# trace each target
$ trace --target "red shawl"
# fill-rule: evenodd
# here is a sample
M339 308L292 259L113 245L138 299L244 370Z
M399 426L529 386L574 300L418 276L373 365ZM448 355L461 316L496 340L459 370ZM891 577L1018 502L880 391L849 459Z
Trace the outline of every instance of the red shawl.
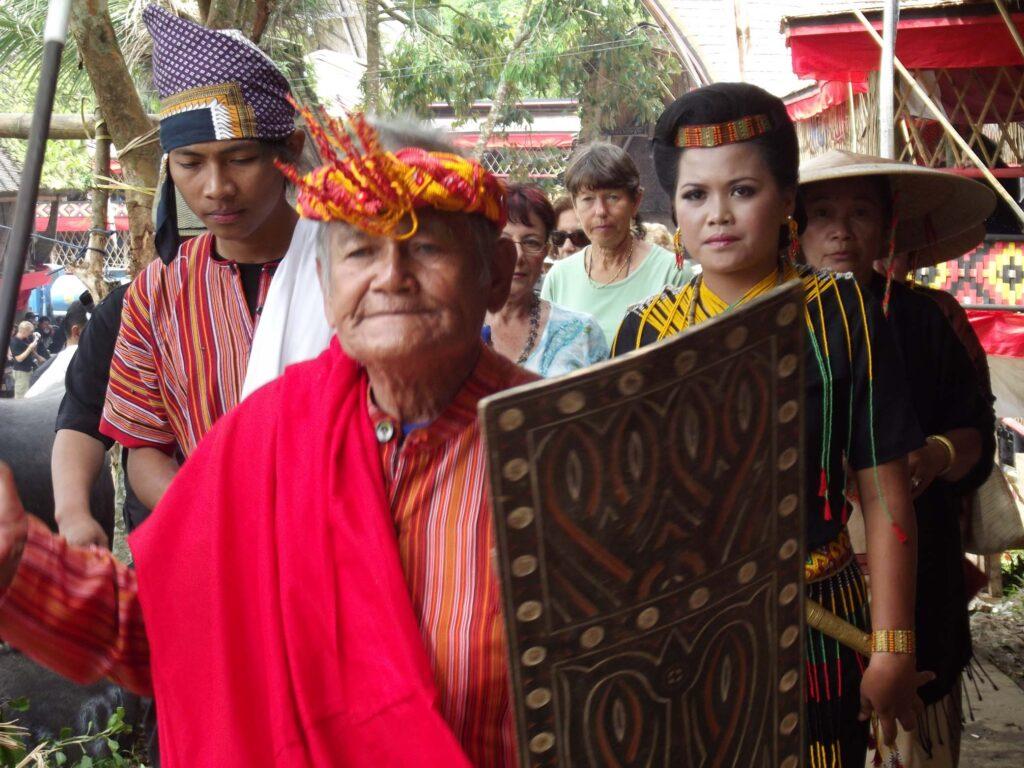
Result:
M164 768L283 766L422 766L469 766L459 744L438 711L432 673L408 596L383 483L378 449L368 416L366 374L342 353L336 341L316 360L290 367L284 376L256 392L219 422L189 458L151 518L131 538L148 637Z

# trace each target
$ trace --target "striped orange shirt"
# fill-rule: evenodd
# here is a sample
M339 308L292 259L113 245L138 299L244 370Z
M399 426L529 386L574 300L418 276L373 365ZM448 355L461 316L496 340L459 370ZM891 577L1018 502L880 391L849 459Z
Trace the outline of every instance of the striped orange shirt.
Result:
M478 364L449 407L432 423L412 430L403 440L399 424L371 405L403 568L439 691L441 711L474 766L482 768L512 768L517 765L514 720L509 694L509 670L499 586L492 562L494 538L486 476L485 451L476 416L477 403L485 396L537 378L485 347ZM12 584L0 600L0 635L36 661L82 684L105 676L138 693L151 694L148 644L134 573L106 551L71 548L33 517L23 557Z
M536 378L485 347L478 365L451 405L433 423L413 430L403 441L394 420L370 406L379 441L391 434L381 445L381 456L406 579L440 694L441 711L474 765L483 768L516 766L515 729L508 688L509 671L499 587L492 561L494 539L486 477L485 453L476 413L478 400L498 391Z
M179 449L186 457L217 420L239 402L256 324L248 309L236 264L213 257L213 235L204 234L184 243L178 256L169 265L155 260L135 280L125 295L121 328L116 342L100 431L128 448L156 447L170 454ZM278 262L265 264L260 279L258 307L264 303Z

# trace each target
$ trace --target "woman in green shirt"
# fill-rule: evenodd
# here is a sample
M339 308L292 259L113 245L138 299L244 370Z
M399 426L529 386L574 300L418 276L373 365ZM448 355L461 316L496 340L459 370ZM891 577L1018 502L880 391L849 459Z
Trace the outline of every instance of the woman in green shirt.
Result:
M643 195L639 173L631 158L621 148L606 142L594 142L578 150L571 160L565 176L565 183L581 225L592 244L580 251L555 263L547 274L541 292L541 298L572 310L592 315L597 320L610 345L628 308L669 285L678 286L685 284L692 275L690 268L677 265L675 256L663 248L643 241L643 233L634 226Z

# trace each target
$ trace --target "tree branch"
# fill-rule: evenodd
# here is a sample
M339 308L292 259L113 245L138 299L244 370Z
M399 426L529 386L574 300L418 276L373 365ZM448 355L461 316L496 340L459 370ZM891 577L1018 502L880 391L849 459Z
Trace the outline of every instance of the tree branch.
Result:
M508 76L510 68L516 56L527 44L536 32L544 15L543 6L538 15L537 22L530 27L528 23L534 0L526 0L516 35L503 63L491 107L480 131L474 151L474 156L479 159L486 149L488 141L493 133L498 117L505 108L505 104L508 98L511 86L510 80Z
M273 12L274 0L255 0L255 12L253 24L251 32L249 36L253 43L258 45L267 27L271 13Z

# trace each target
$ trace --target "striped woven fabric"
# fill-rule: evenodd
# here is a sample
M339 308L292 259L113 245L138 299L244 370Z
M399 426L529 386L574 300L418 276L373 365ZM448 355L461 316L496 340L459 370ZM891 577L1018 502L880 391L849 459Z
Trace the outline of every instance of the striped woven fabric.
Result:
M535 378L485 347L475 371L448 409L430 425L413 430L402 444L394 438L381 445L385 484L390 497L404 572L441 696L441 712L477 768L512 768L517 765L513 717L508 690L508 663L499 588L491 557L495 545L487 490L485 454L476 417L476 405L482 397ZM370 411L379 436L393 430L379 425L390 421L384 412Z
M171 454L178 450L187 456L216 421L238 403L251 349L255 324L249 312L236 264L213 257L213 236L206 234L186 242L170 265L155 260L139 275L126 294L121 327L111 365L109 386L100 431L128 448L155 447ZM258 306L264 303L277 262L265 265L261 276Z

